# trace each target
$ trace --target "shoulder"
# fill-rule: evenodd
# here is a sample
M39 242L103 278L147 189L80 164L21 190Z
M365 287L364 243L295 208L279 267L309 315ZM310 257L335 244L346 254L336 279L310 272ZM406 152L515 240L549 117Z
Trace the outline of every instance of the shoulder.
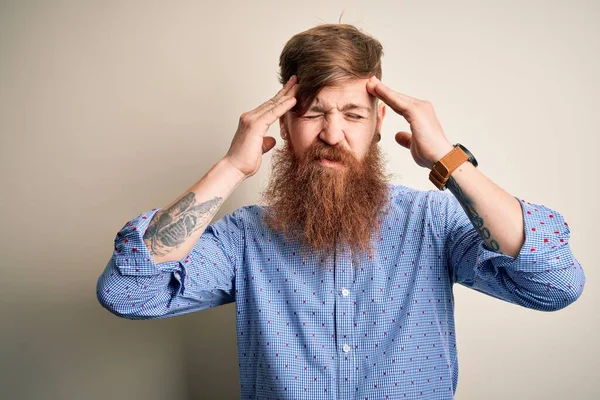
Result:
M265 207L258 205L247 205L238 208L229 214L236 220L236 222L241 229L263 229L263 218L265 211Z
M244 221L251 221L251 220L261 216L264 212L264 207L257 205L247 205L238 208L231 213L238 219Z
M452 194L448 191L443 191L435 189L424 190L412 188L404 185L389 185L390 195L390 199L392 206L396 206L400 204L423 203L425 202L432 207L438 208L440 206L447 207L449 200L450 202L453 198Z
M445 231L449 216L453 217L460 206L451 192L447 190L442 191L437 189L421 190L402 185L390 185L391 194L389 207L391 208L389 215L396 217L396 218L406 216L405 224L416 224L420 221L425 224L433 227L441 233Z

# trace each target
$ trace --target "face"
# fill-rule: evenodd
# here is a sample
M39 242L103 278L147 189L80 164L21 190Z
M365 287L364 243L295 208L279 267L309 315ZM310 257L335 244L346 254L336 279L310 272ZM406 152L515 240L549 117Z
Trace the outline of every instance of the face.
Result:
M280 119L280 127L282 138L289 140L296 156L301 156L316 142L321 142L329 146L336 147L345 152L351 154L359 161L363 159L368 151L375 134L381 131L381 127L385 113L385 106L381 103L377 104L376 98L368 93L366 89L367 79L359 79L346 82L339 86L322 88L306 113L301 116L296 116L289 112ZM331 168L341 168L345 167L339 162L333 162L322 158L321 165Z
M288 115L279 120L285 142L283 147L274 151L272 158L272 171L269 184L263 195L268 210L265 221L273 230L282 231L290 238L298 238L308 249L332 253L338 243L345 243L355 252L370 251L374 233L379 229L378 215L384 208L388 196L384 164L375 135L380 130L385 110L382 105L377 107L375 99L366 92L366 80L351 81L339 87L324 88L303 116Z

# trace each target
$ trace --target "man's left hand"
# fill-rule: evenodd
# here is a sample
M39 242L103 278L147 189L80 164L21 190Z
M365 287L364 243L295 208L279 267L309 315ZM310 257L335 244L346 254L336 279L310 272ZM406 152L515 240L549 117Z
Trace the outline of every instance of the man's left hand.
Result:
M411 132L400 131L395 136L395 140L401 145L409 149L416 163L423 167L431 169L434 163L438 161L454 148L445 135L431 103L427 101L417 99L395 91L386 86L377 78L373 75L366 84L367 90L370 94L379 98L397 113L406 119L410 125Z

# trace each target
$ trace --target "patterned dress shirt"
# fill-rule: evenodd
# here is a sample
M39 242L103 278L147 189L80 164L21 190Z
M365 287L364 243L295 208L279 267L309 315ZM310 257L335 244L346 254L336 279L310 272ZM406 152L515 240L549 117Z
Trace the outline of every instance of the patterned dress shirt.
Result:
M421 191L398 185L389 185L389 204L382 212L380 232L373 239L373 255L358 255L339 245L334 253L325 257L300 254L298 244L267 228L261 220L265 210L260 205L242 207L210 224L188 255L177 261L154 264L142 237L158 208L144 212L126 223L116 235L114 251L97 284L97 297L102 306L119 316L131 319L147 319L171 317L232 302L236 302L238 355L242 399L452 399L457 388L458 368L454 318L453 284L457 283L514 304L542 311L556 311L575 301L584 289L585 274L569 247L569 227L560 214L549 208L519 199L524 220L525 242L516 258L494 252L487 248L454 196L447 191Z

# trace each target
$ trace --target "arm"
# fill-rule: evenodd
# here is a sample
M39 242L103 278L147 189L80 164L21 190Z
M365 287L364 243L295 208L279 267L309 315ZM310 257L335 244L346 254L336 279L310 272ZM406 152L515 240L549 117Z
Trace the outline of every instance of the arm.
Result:
M244 176L229 163L227 159L222 159L214 166L200 180L181 196L165 207L154 214L143 237L144 242L154 262L158 264L165 262L179 260L191 250L225 200L243 180Z
M574 302L582 293L585 282L584 272L568 246L569 232L567 224L559 213L541 205L524 204L495 184L469 162L465 162L453 172L447 183L447 187L460 205L447 215L452 216L448 233L449 262L454 281L503 300L530 308L545 311L559 310ZM448 146L439 157L452 150L452 146Z
M500 299L529 308L545 311L553 311L561 309L574 302L582 293L585 282L585 275L581 266L574 256L569 245L570 230L562 215L556 211L542 205L533 204L514 198L519 208L517 215L511 215L512 209L508 207L498 209L499 216L506 215L506 219L521 220L521 232L512 231L507 235L495 235L496 229L508 229L499 224L486 223L488 204L495 203L497 199L491 198L499 195L493 190L488 198L479 196L472 200L453 175L451 186L459 195L443 194L446 204L443 213L446 217L445 233L448 265L453 281ZM511 244L519 247L515 253L505 254L499 251L504 245L503 237L510 239L510 233L519 239ZM482 232L487 227L489 232ZM496 240L497 246L491 240Z
M560 309L576 300L581 294L585 281L583 270L573 255L568 244L569 230L561 215L546 207L518 201L493 183L469 163L465 163L454 171L447 185L454 196L447 195L442 197L446 204L445 214L447 219L445 232L450 270L454 281L499 298L528 307L548 311ZM399 144L409 149L416 163L428 169L452 149L435 114L432 104L392 90L373 76L366 85L367 92L381 99L395 111L409 122L411 132L397 132L395 139Z
M261 163L262 155L274 147L275 139L265 135L270 125L276 121L296 104L295 95L297 91L296 77L292 76L280 91L272 98L253 110L243 114L240 118L239 125L226 157L216 165L196 184L154 217L144 235L144 242L156 263L177 260L189 252L223 202L240 183L257 172Z
M234 301L233 284L237 262L241 258L242 244L241 223L236 213L225 216L211 225L207 226L222 203L240 182L239 175L225 160L221 160L185 194L163 209L155 209L143 213L125 224L116 235L113 254L97 284L97 296L100 303L113 314L130 319L146 319L168 317L204 309Z
M260 166L262 155L274 147L275 139L265 135L270 125L295 105L297 86L293 76L274 97L253 110L240 116L239 126L226 156L214 166L195 184L167 206L140 214L123 226L116 236L114 252L97 283L97 298L102 305L116 315L132 319L146 319L172 316L234 301L234 281L237 268L243 257L243 217L234 213L208 225L224 201L242 181L256 173Z
M447 183L447 187L454 195L484 242L491 250L516 257L523 245L525 238L522 211L518 200L495 184L469 162L465 162L453 172ZM448 151L452 150L451 146Z

